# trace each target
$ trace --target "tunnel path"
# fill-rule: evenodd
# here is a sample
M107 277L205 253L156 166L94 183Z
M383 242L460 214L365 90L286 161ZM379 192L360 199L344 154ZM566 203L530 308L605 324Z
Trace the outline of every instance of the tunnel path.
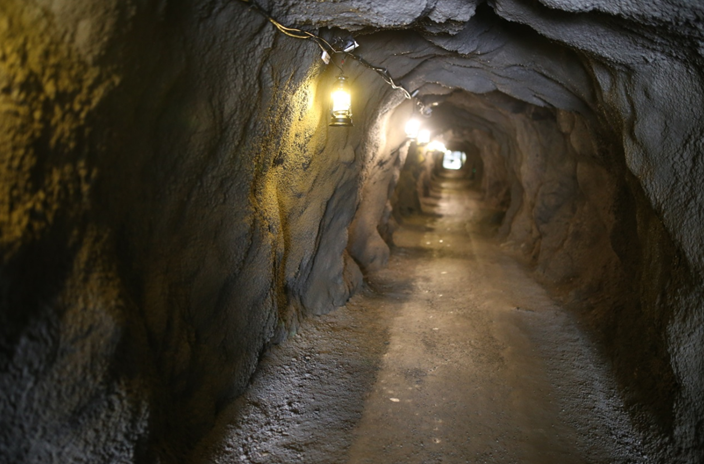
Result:
M369 283L376 291L357 296L344 308L322 317L305 321L301 333L271 350L264 359L249 391L223 414L213 434L202 443L192 461L227 463L486 463L610 463L645 462L606 372L576 322L537 285L518 263L482 234L478 194L454 179L438 180L425 206L427 214L410 218L394 235L396 247L388 268L372 276Z
M521 266L480 233L478 192L462 187L462 181L447 179L438 181L424 207L428 215L412 217L394 237L399 253L414 263L404 268L414 283L413 292L391 324L390 345L350 451L350 463L496 462L501 463L559 463L628 462L628 425L624 415L619 413L618 403L576 323L526 273Z

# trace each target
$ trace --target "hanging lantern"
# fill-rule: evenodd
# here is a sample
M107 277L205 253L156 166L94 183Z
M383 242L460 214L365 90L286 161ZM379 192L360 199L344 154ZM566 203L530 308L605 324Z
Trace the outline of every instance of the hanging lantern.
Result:
M430 131L426 129L425 129L418 131L418 135L417 140L418 145L424 145L429 143L430 141Z
M420 121L417 119L410 119L406 124L405 128L405 132L408 139L414 140L418 137L418 133L420 128Z
M346 83L346 77L343 75L338 76L331 95L332 102L330 126L353 126L351 107L351 95Z

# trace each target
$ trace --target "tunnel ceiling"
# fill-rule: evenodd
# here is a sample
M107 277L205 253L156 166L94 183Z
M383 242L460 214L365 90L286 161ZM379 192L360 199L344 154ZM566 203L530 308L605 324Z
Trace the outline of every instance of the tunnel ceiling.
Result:
M379 55L396 77L403 77L404 84L413 89L429 82L480 93L498 90L530 103L580 111L595 107L599 82L609 77L604 75L675 57L687 60L701 60L701 50L692 50L692 38L703 40L699 24L704 13L704 5L686 1L662 3L657 1L631 2L555 1L528 2L514 1L437 1L424 2L389 1L385 2L271 2L271 12L285 23L346 29L360 35L379 30L413 31L406 34L390 34L380 41L384 46L360 51L365 56ZM669 34L662 35L663 27Z
M462 89L472 93L502 92L524 101L541 106L551 106L577 111L586 112L595 99L589 77L577 55L566 48L557 46L525 26L508 24L499 18L487 7L480 7L477 13L456 36L421 34L416 32L388 33L375 37L373 51L360 50L360 54L378 54L386 67L394 72L409 89L420 89L421 95L436 93L438 84L447 89ZM360 37L360 42L363 46L366 38Z

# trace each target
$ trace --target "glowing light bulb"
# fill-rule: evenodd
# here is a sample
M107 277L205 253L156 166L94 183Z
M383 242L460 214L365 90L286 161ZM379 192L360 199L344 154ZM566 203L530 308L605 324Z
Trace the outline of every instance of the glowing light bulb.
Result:
M335 86L331 95L332 105L330 126L352 126L351 95L346 84L346 78L343 76L338 76Z
M417 119L410 119L406 124L405 129L406 137L412 140L417 138L420 127L420 121Z
M417 142L419 145L423 145L429 143L430 141L430 131L426 129L425 129L418 131Z
M465 152L447 150L444 154L443 161L443 168L450 170L456 170L461 169L464 163L462 158L467 156L463 153Z
M349 112L351 105L351 97L349 93L344 90L337 90L332 93L333 107L332 109L333 113L345 112Z

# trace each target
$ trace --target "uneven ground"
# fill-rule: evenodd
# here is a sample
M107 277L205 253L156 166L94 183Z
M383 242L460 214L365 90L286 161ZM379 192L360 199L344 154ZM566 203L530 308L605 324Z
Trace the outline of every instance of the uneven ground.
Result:
M615 463L646 462L604 365L575 320L526 274L521 265L504 253L485 233L476 193L457 180L447 179L435 183L434 195L425 205L428 214L412 217L394 235L396 247L388 268L371 278L368 290L352 299L345 308L303 323L303 331L266 353L247 393L222 414L216 429L201 444L190 460L197 463L516 463Z

